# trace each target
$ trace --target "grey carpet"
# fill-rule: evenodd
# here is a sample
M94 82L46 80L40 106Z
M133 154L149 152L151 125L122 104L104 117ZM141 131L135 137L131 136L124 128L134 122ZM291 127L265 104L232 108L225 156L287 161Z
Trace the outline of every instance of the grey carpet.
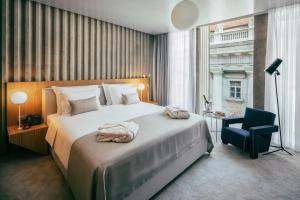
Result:
M213 152L210 156L206 155L197 161L183 173L174 180L153 197L153 199L166 200L188 199L221 200L243 200L259 200L280 199L293 200L300 199L300 154L294 154L294 156L289 156L281 152L265 156L261 156L256 160L249 159L247 154L230 145L217 144ZM63 177L50 156L40 156L28 151L23 151L0 158L0 199L50 199L63 200L74 199Z

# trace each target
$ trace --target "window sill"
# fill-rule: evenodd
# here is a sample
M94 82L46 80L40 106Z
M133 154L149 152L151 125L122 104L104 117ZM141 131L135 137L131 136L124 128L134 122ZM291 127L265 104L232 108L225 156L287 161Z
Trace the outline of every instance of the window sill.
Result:
M226 98L227 101L231 101L240 102L244 102L244 100L243 99L231 98L230 97Z

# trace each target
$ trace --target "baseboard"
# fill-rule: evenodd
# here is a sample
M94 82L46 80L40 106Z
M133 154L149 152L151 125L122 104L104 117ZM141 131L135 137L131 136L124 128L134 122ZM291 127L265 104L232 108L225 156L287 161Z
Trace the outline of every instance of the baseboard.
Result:
M297 152L300 152L300 146L295 146L295 149L293 149Z

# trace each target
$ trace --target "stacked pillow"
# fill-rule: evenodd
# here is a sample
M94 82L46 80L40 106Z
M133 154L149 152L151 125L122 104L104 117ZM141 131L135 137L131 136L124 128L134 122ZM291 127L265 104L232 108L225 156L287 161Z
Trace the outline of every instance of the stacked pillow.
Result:
M96 96L86 99L76 100L69 100L69 104L70 103L72 108L71 115L76 115L82 113L98 110L97 101L97 100Z
M74 115L99 109L101 105L130 104L139 103L140 101L137 91L136 87L131 84L105 84L100 86L98 85L79 86L69 87L65 87L51 86L56 95L57 105L57 114L62 115Z
M100 106L99 96L100 94L99 86L97 85L92 85L88 86L83 86L67 87L63 87L51 86L54 91L56 95L57 105L57 114L62 115L71 115L72 113L72 109L71 105L69 101L89 99L89 98L96 97L95 100L96 101L94 110L98 110Z
M140 102L140 100L138 95L135 91L135 93L128 93L122 94L122 98L123 104L127 105L131 104L135 104Z
M136 87L135 87L131 84L103 84L105 95L107 101L107 105L124 104L138 103L140 101L138 96ZM129 101L127 101L127 98L128 94L131 94L131 97ZM124 95L126 99L126 103L124 101Z

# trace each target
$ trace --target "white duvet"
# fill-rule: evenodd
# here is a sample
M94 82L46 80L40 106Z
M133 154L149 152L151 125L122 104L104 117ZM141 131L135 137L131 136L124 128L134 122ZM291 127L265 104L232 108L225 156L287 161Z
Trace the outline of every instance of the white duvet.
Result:
M48 142L65 168L68 169L68 163L71 147L74 141L79 138L90 133L94 132L102 125L106 123L120 122L129 120L141 116L150 114L164 110L164 108L156 105L141 102L137 104L125 105L119 105L101 106L99 110L85 113L73 116L60 116L56 114L49 115L47 120L49 128L46 137L47 142Z

